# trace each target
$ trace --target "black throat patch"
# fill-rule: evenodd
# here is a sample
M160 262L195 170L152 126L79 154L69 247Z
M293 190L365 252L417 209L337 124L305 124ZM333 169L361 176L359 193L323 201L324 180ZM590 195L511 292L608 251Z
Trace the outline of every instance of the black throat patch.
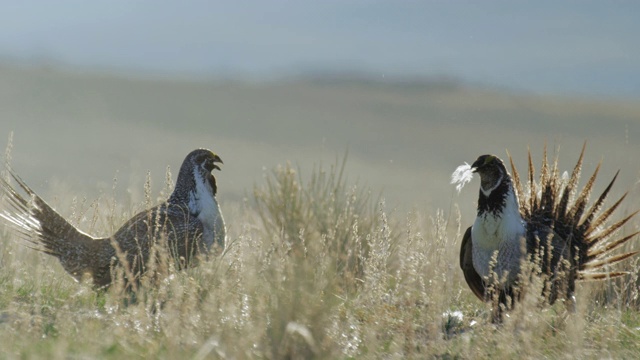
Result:
M487 196L483 192L481 187L479 192L478 209L477 215L479 216L487 212L493 214L494 216L502 213L506 204L506 200L510 187L510 178L506 173L502 180L496 188Z
M210 172L206 175L205 175L208 180L211 187L214 197L217 193L217 187L216 180L212 173Z

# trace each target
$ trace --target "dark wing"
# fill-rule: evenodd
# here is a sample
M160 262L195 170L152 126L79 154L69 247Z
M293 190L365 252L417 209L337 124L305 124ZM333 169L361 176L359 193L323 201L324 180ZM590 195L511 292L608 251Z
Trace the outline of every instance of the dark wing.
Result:
M114 238L121 251L127 254L130 262L135 261L135 257L141 258L143 264L147 262L151 246L158 241L165 241L173 256L189 263L193 256L202 251L200 243L203 230L201 222L189 212L188 206L183 206L165 203L137 214L123 225L115 234Z
M167 236L168 244L172 254L179 263L179 268L195 265L193 261L200 254L206 253L207 247L203 243L203 224L198 218L190 213L189 206L173 204L168 206L166 218L166 223L165 232Z
M480 300L485 301L485 285L482 279L473 266L472 255L471 226L469 227L464 234L462 241L460 255L460 266L463 272L466 281L472 291Z

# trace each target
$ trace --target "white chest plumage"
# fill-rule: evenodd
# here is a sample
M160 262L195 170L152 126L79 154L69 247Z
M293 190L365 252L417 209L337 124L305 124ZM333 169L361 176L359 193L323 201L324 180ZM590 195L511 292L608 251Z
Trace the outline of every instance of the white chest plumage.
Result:
M522 242L525 238L526 228L520 214L517 199L511 188L507 195L505 205L501 212L495 214L486 212L477 217L472 227L472 238L473 250L472 255L474 267L480 276L485 277L490 275L492 257L497 253L497 258L493 268L499 279L503 279L507 273L507 284L511 284L517 277L522 256Z
M194 170L194 175L196 186L194 191L190 193L190 197L189 206L192 213L197 215L203 226L203 241L209 250L214 243L223 244L226 234L225 224L217 200L213 194L213 190L206 180L202 178L198 170Z

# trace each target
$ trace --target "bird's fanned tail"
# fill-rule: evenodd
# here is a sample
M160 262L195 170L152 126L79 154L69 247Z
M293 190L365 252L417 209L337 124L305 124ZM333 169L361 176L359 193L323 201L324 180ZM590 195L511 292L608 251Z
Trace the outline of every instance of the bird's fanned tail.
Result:
M68 222L35 193L11 168L7 163L5 168L9 175L18 185L25 195L20 192L10 184L8 178L0 177L0 194L3 204L0 217L4 219L18 237L22 239L28 247L58 257L66 268L77 262L73 258L90 252L95 242L90 236L81 232ZM72 268L66 269L75 276L81 276L82 268Z
M627 194L624 194L612 205L604 209L604 203L618 176L618 172L592 205L587 207L600 166L599 164L582 189L578 191L577 186L582 170L585 147L584 145L578 160L570 176L566 177L560 176L557 157L551 166L547 159L547 151L545 147L538 183L534 178L535 169L530 151L528 155L529 163L526 190L514 165L511 155L509 155L513 176L514 187L522 197L520 209L524 219L528 222L545 224L552 227L557 234L568 242L572 255L577 261L575 272L577 279L588 280L596 280L626 275L625 271L612 271L610 267L635 255L638 251L619 253L617 251L640 232L615 237L616 233L636 215L637 211L612 224L606 224Z

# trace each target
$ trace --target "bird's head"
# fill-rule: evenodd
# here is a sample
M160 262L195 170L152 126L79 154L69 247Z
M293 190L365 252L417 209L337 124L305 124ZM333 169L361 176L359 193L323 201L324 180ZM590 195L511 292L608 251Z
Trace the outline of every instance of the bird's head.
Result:
M208 181L213 191L214 196L217 190L215 178L212 173L213 169L222 170L218 165L223 163L222 159L218 155L207 149L197 149L188 154L184 162L190 162L191 164L192 171L200 173L200 178Z
M217 163L222 164L224 163L219 156L211 151L207 149L197 149L188 154L184 162L187 163L187 162L191 164L192 168L197 168L203 174L207 174L211 175L211 173L214 169L221 170Z
M471 166L471 170L475 173L479 173L481 180L481 189L487 196L505 180L509 179L507 170L502 160L494 155L481 155Z
M220 170L219 164L223 163L220 157L208 149L196 149L188 154L182 163L176 184L176 187L169 201L179 202L177 201L187 201L189 197L189 193L193 191L197 188L199 182L209 185L213 196L217 191L217 187L215 178L211 172L215 169Z

